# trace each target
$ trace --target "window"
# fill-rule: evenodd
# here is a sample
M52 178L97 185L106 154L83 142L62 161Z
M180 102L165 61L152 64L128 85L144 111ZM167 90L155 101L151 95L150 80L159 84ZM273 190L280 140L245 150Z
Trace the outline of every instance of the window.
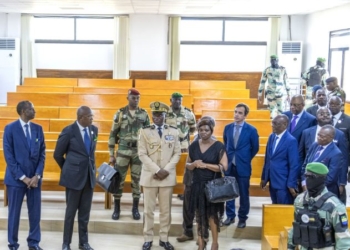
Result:
M270 36L270 26L267 18L181 18L180 35L181 44L180 53L180 71L260 71L265 67L266 57L266 47L268 39Z

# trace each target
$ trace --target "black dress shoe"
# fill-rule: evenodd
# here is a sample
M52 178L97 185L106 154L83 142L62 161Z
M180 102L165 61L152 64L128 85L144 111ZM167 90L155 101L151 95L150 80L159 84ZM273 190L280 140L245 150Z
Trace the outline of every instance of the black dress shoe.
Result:
M85 244L80 245L82 244L79 244L79 249L86 250L95 250L88 244L90 243L83 243Z
M237 224L237 228L245 228L246 226L246 222L244 221L239 221L238 226Z
M29 247L29 250L43 250L41 247L37 246L33 246Z
M174 250L174 247L169 243L171 242L164 242L160 240L159 243L159 245L165 249L166 250Z
M63 244L62 246L62 250L71 250L70 246L66 244Z
M229 226L231 224L235 223L235 218L231 218L227 217L226 219L222 224L225 226Z
M142 245L142 250L150 250L152 246L153 241L152 243L152 241L148 242L144 242L143 247Z

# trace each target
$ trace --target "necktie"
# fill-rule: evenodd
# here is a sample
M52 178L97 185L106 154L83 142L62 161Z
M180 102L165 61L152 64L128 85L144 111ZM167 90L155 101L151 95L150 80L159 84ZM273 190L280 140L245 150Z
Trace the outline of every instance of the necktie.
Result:
M161 139L162 137L162 128L160 127L158 127L158 133L160 137Z
M29 147L30 149L31 144L31 140L29 130L29 125L27 124L24 125L26 133L26 139Z
M236 125L235 128L234 140L234 144L235 148L236 148L240 134L240 130L239 132L240 128L240 126L238 125Z
M92 148L90 148L91 144L91 141L87 131L87 128L82 129L84 130L84 143L88 154L90 153L90 149Z
M280 137L276 136L273 142L272 148L272 152L274 153L276 148L276 143L279 138Z
M313 162L314 161L316 161L320 156L321 152L323 149L323 147L321 146L319 146L317 151L315 155L314 156Z
M295 115L292 120L291 125L291 130L289 131L293 132L296 126L296 121L298 117L299 116Z
M332 123L334 127L336 124L336 117L334 116L332 116Z

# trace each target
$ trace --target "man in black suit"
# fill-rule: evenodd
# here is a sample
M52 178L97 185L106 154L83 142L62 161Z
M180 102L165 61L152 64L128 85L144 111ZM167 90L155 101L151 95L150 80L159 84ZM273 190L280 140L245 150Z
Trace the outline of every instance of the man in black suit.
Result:
M306 111L312 115L316 117L317 110L322 107L327 107L327 96L324 89L320 89L316 91L316 104L308 108Z
M62 250L70 250L70 245L72 237L75 214L78 209L79 249L86 250L93 250L88 243L88 225L94 188L96 181L95 175L96 171L95 162L95 154L98 132L98 128L92 125L93 117L91 109L86 106L81 106L77 111L77 121L70 125L64 128L59 136L54 153L54 157L56 161L61 169L60 185L66 187L66 209L64 225L63 241Z

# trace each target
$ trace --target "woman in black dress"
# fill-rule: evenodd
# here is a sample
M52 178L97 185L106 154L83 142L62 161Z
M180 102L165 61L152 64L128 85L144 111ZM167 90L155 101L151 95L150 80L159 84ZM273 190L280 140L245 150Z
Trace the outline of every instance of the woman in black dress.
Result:
M224 212L224 203L211 203L207 201L204 191L205 185L208 181L221 177L221 169L226 172L228 163L224 145L220 142L212 138L213 130L213 124L210 120L204 119L199 121L197 126L200 139L192 143L189 148L189 155L186 166L189 170L193 170L193 174L191 196L191 206L195 209L198 232L198 238L199 250L206 249L206 240L209 236L209 226L211 230L213 242L211 249L216 250L218 249L218 233L220 229L219 224Z

